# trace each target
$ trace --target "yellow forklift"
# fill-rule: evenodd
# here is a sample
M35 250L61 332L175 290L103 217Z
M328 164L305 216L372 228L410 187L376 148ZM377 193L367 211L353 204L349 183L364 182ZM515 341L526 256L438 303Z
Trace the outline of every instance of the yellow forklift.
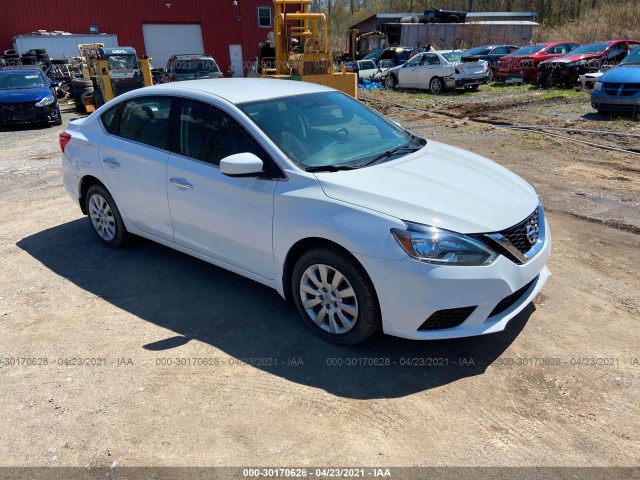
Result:
M342 63L338 72L334 71L334 57L330 51L327 36L327 22L324 13L312 13L308 10L313 0L274 0L274 31L269 36L269 41L261 45L258 66L262 77L298 80L320 84L337 89L357 98L357 75L346 71ZM289 11L296 8L295 12Z
M140 59L137 58L136 51L131 47L106 47L101 43L77 45L83 62L83 78L92 80L94 89L92 98L84 97L85 110L89 113L119 95L129 91L153 84L151 69L151 58L144 56Z

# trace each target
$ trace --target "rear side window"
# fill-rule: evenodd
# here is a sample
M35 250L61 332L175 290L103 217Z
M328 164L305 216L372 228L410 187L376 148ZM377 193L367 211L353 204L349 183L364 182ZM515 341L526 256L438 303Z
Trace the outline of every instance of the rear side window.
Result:
M505 55L509 53L509 51L507 47L496 47L491 53L491 54L496 55Z
M122 108L122 104L118 104L105 112L101 115L101 121L106 131L111 134L117 135L118 123L120 115Z
M158 148L167 149L168 145L169 117L171 105L171 101L169 98L157 97L145 97L128 101L123 108L120 120L119 131L119 136L131 140L135 141Z
M252 137L235 120L219 109L194 101L184 100L180 108L179 129L179 154L218 166L221 159L233 154L248 152L263 158L264 156L260 148Z

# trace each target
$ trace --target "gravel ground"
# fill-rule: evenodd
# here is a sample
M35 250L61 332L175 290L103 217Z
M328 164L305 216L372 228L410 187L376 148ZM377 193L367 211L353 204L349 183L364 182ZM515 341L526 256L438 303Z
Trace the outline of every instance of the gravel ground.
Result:
M640 375L639 283L640 175L638 158L555 140L532 133L510 132L477 122L384 107L385 113L426 138L465 147L507 166L536 185L546 205L554 244L550 267L554 275L538 297L503 333L475 338L433 342L412 342L380 335L364 345L349 349L330 345L313 336L275 291L161 246L140 239L126 249L114 251L101 247L75 203L63 192L57 134L63 127L0 130L0 264L0 318L2 335L0 377L0 466L336 466L637 466L640 461L639 379ZM522 107L517 120L534 122ZM614 119L602 128L627 128ZM460 101L482 103L479 96L461 97ZM368 366L371 358L389 365ZM65 125L73 114L65 111Z

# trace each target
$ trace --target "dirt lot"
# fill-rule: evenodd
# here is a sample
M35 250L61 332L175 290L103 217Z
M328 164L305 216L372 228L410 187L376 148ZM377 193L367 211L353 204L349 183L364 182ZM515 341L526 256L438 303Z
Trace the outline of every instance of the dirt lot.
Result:
M481 113L513 123L596 124L598 128L640 133L638 121L590 118L583 97L528 103L494 92L433 98L412 93L367 92L377 98L420 105L433 113L421 113L384 106L380 109L412 131L431 139L474 150L507 166L536 185L546 205L554 243L550 267L554 275L537 299L501 334L469 339L421 343L381 336L358 348L337 348L314 337L275 291L161 246L140 239L127 249L115 251L101 247L78 208L62 189L57 127L0 130L0 329L0 466L205 466L638 466L640 462L640 275L640 158L525 132L509 131L473 121ZM629 138L625 147L640 147L639 138ZM370 359L381 359L388 366L369 366ZM460 119L437 115L458 112Z

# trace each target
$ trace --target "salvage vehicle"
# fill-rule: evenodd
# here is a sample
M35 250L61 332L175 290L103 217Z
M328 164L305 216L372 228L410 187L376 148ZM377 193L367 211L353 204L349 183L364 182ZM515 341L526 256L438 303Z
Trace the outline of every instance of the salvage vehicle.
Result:
M73 121L60 136L65 189L88 218L88 223L104 246L122 247L130 235L139 235L206 261L276 289L282 297L294 302L303 321L321 338L339 344L359 344L381 329L387 334L414 339L439 339L499 332L536 297L550 274L546 264L552 243L542 204L534 187L511 171L476 154L419 137L344 93L314 83L272 79L221 79L170 83L128 92L85 118Z
M488 61L489 67L489 74L490 78L489 81L493 80L494 75L498 65L498 60L504 56L514 52L519 49L519 46L503 44L501 45L483 45L469 49L464 52L464 56L473 56L480 60Z
M464 23L466 19L467 13L463 11L447 10L442 10L435 8L431 8L424 11L424 23Z
M617 66L607 71L598 78L591 93L591 103L593 108L599 112L630 112L637 114L640 110L640 48L636 48Z
M166 81L171 82L198 79L206 79L219 78L223 75L217 63L210 55L179 54L177 55L172 55L169 59L166 66Z
M577 83L580 76L588 72L596 72L603 66L616 65L626 57L630 50L639 45L640 41L626 40L610 40L612 41L597 42L582 46L561 57L541 62L538 67L538 85L545 88L557 85L564 85L573 86Z
M372 60L357 60L359 61L345 63L345 67L347 72L355 72L358 76L358 82L361 83L365 80L371 80L374 75L379 71L375 64Z
M462 51L443 50L418 54L402 65L385 71L384 81L386 88L406 87L427 89L436 94L443 93L446 89L463 88L471 90L477 89L479 85L488 83L490 76L488 63L475 57L464 56Z
M62 125L62 118L57 97L54 88L58 84L47 77L39 66L0 67L0 125L27 123L45 122L57 125Z
M494 76L496 80L504 80L517 76L525 83L536 84L538 67L540 62L547 60L561 57L580 46L581 45L573 42L555 42L553 43L541 43L533 45L529 45L519 49L499 59Z

